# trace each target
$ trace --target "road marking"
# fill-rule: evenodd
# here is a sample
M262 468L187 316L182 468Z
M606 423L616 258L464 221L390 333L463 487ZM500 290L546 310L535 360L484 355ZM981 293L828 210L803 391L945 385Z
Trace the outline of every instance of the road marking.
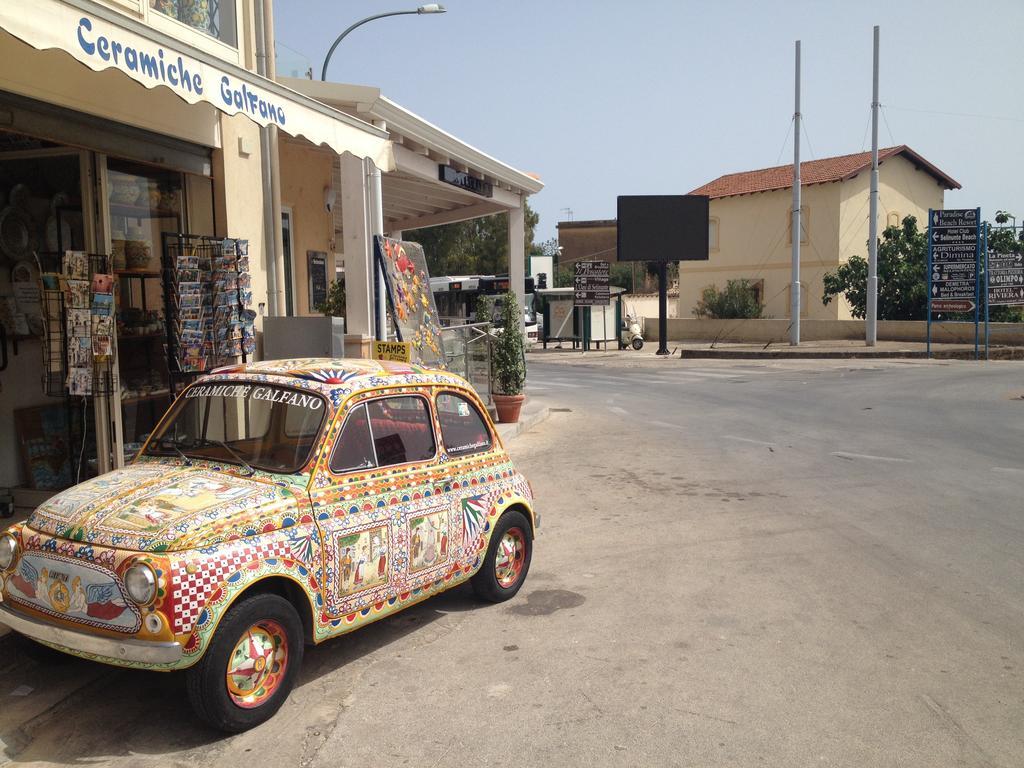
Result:
M647 423L652 425L670 429L677 430L684 429L681 425L656 420L652 420L647 422Z
M1002 467L992 467L990 471L996 472L1019 473L1024 473L1024 468Z
M562 382L558 382L550 380L541 379L541 380L534 379L533 381L540 383L543 386L551 386L573 388L581 388L583 385Z
M608 410L620 415L625 416L629 415L629 413L626 409L616 406L609 406Z
M753 439L729 435L725 435L723 439L728 439L738 441L764 446L773 447L776 445L775 443Z
M836 457L850 460L854 460L858 459L876 461L899 463L912 463L913 460L902 458L871 455L838 451L840 452L831 452L831 455Z

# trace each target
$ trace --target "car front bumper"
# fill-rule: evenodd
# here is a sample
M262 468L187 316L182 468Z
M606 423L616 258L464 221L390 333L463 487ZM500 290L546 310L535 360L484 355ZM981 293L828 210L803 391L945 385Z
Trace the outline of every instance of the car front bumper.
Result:
M146 641L99 636L62 627L16 612L8 603L0 601L0 623L31 639L70 650L110 659L112 663L123 662L134 662L150 664L169 664L179 661L182 657L181 643Z

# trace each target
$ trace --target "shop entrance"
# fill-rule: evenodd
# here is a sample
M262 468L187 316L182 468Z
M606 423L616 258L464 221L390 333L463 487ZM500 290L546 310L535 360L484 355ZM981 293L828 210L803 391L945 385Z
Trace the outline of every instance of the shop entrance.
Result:
M160 256L164 233L214 233L212 181L207 177L119 158L86 148L76 148L24 134L0 130L0 322L6 330L9 366L0 376L0 486L23 486L37 492L30 503L94 475L122 465L135 454L170 402L165 309L166 285ZM96 333L96 319L83 312L83 321L94 324L89 342L70 337L71 297L67 283L57 276L66 273L65 255L69 250L98 255L88 263L112 275L110 325ZM92 359L109 360L109 384L85 381L70 346L87 343ZM95 285L89 288L95 315Z

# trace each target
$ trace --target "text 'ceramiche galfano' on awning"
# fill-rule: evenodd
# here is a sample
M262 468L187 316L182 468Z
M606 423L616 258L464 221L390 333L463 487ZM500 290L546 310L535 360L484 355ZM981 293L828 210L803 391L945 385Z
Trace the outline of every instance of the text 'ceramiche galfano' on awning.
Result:
M148 50L119 41L116 37L93 33L93 22L86 16L79 20L77 35L78 43L84 53L91 57L96 57L121 69L145 76L158 84L163 84L176 90L202 96L207 86L204 82L197 63L186 61L183 56L172 53L169 57L161 46ZM242 111L254 117L258 116L283 127L287 121L284 108L263 97L248 84L233 82L229 75L223 74L218 85L220 99L224 106Z

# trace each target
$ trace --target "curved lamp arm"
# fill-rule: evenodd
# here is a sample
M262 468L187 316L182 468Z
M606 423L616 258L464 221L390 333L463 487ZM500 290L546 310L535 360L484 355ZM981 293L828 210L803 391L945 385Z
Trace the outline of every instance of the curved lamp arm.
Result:
M423 5L414 10L399 11L387 12L370 16L359 21L353 24L341 33L330 48L324 61L322 69L321 80L326 81L327 68L330 60L334 52L343 39L354 30L360 26L374 20L391 16L416 14L417 15L439 13L445 13L446 9L441 5L430 3L432 4Z

